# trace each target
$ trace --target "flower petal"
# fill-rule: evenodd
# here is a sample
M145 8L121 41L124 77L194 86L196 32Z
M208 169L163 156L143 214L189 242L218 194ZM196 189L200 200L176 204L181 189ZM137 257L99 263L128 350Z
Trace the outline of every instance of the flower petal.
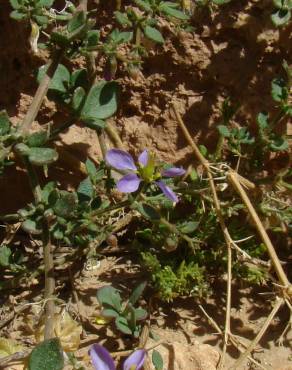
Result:
M147 165L149 159L149 155L147 150L146 149L139 155L138 160L139 164L144 167L147 166Z
M125 361L123 365L123 370L132 370L130 369L140 370L142 367L145 361L146 357L146 351L143 349L139 349L135 351L125 360Z
M179 199L178 198L176 194L162 181L156 181L155 183L157 184L166 197L174 202L178 202Z
M105 347L102 346L98 344L93 344L90 348L89 352L90 354L92 363L95 369L96 370L116 370L116 368L113 360L110 354Z
M135 174L131 173L124 176L119 180L117 184L117 188L120 192L127 193L131 193L136 191L139 187L139 185L142 180Z
M137 168L131 155L128 153L122 150L116 149L111 149L107 151L106 156L106 162L112 167L119 170L133 170L133 171L137 170Z
M184 169L175 167L173 167L162 171L162 176L167 177L175 177L184 175L187 172Z

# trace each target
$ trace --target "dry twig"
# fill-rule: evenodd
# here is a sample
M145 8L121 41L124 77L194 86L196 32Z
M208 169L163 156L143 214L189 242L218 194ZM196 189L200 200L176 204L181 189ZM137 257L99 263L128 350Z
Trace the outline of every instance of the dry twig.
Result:
M230 235L224 220L221 210L220 202L217 193L212 173L210 169L210 165L208 161L201 153L198 147L192 138L187 129L178 111L177 107L173 104L174 111L179 125L186 139L189 143L193 150L195 155L205 169L207 173L210 186L214 201L215 211L221 227L227 247L228 259L227 276L227 290L226 311L226 315L224 335L224 343L223 350L219 366L219 369L222 369L224 365L224 361L227 348L228 338L230 331L230 321L231 299L231 291L232 269L232 249L233 241Z
M255 347L263 336L271 323L271 322L285 300L282 298L277 298L276 304L275 305L273 309L267 318L264 324L257 335L252 341L247 348L241 355L232 367L230 367L230 370L237 370L243 362L249 355L254 349Z
M227 175L228 178L235 189L240 196L248 211L258 231L258 232L267 248L269 254L280 283L285 287L288 294L289 294L289 289L290 283L284 271L280 261L277 255L274 247L265 229L250 200L240 182L237 175L234 171L230 170Z

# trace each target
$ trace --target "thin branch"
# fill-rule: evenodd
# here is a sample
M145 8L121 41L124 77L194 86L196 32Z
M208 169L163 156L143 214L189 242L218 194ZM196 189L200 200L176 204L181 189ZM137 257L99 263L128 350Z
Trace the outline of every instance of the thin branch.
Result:
M15 352L14 354L4 357L0 359L0 368L1 368L8 365L9 363L18 361L26 359L29 356L30 352L31 351L23 351L19 352Z
M52 248L50 237L49 225L47 220L43 217L42 224L42 236L44 259L45 281L45 292L44 297L46 302L45 307L45 331L44 335L45 339L49 339L54 337L54 325L55 303L53 299L54 290L55 290L54 267ZM40 185L38 179L37 175L34 168L28 159L24 158L24 162L26 166L35 201L38 205L42 200L42 194Z
M242 186L239 181L235 172L231 170L228 171L227 177L237 192L240 196L248 211L258 231L258 232L267 248L269 254L273 265L279 279L279 280L284 287L287 288L289 287L290 283L284 271L280 261L277 255L274 247L265 229L250 200Z
M203 313L207 318L210 324L217 330L219 334L223 334L222 331L218 325L215 321L205 310L200 304L199 307ZM247 348L232 334L230 334L230 341L233 345L239 352L243 353L244 351L240 346ZM264 370L266 370L266 368L255 360L250 356L248 356L249 361L253 362L255 365Z
M51 60L48 64L48 68L37 90L32 102L19 130L23 134L27 134L38 113L44 98L47 94L48 88L52 78L53 77L63 55L63 49L57 49Z
M271 322L285 300L282 298L278 298L276 303L273 309L267 318L264 324L259 332L247 348L245 352L241 354L241 355L232 367L230 367L230 370L238 370L243 362L249 355L254 349L265 333Z
M210 169L210 165L208 161L201 153L198 147L192 138L181 117L175 104L173 104L173 109L179 125L187 141L188 141L192 148L196 157L200 162L205 169L207 173L210 186L214 201L215 211L221 227L227 247L228 260L228 264L227 289L226 310L226 314L224 336L224 343L222 355L219 366L219 369L223 369L225 357L227 347L228 337L230 333L230 322L231 300L231 292L232 270L232 249L233 241L230 235L224 220L221 210L220 202L217 193L212 173Z
M43 221L43 244L44 254L45 276L45 292L44 297L46 301L45 310L45 325L44 338L49 339L55 337L54 328L55 303L53 297L55 289L54 266L52 247L50 236L49 226L48 222L45 218Z
M115 145L117 148L123 150L124 148L124 146L117 130L114 125L113 125L109 122L107 122L105 129L105 130L107 134L111 140Z

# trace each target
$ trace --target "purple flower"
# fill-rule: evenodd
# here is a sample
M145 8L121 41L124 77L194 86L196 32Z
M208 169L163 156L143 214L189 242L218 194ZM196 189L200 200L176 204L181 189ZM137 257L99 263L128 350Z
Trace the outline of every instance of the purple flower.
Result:
M104 346L97 344L93 344L89 351L91 358L91 360L95 370L116 370L114 362L110 354ZM123 370L140 370L145 362L146 355L146 351L143 349L138 349L131 354L125 361L123 365Z
M178 198L171 188L165 184L161 179L160 181L161 176L166 177L175 177L185 175L185 169L174 167L164 170L160 173L155 166L154 158L152 157L146 149L139 155L137 166L132 156L128 153L119 149L110 149L106 155L106 163L117 170L130 171L120 179L117 184L117 188L120 192L129 193L137 191L141 182L143 181L147 183L154 183L159 187L166 197L174 202L178 202Z

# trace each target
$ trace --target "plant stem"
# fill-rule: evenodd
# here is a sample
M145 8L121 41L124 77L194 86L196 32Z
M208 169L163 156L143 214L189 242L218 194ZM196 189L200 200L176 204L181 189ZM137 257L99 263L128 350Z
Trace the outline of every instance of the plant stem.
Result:
M140 46L141 42L141 34L140 23L138 23L135 30L135 45L136 47Z
M124 150L124 146L120 137L117 130L116 130L115 126L110 124L110 122L107 122L105 129L106 132L109 137L114 144L118 149Z
M277 301L273 309L269 315L264 323L264 324L257 335L250 344L247 348L245 352L241 354L241 355L235 363L230 369L231 370L235 370L239 369L242 363L249 355L263 336L270 324L276 314L280 308L284 301L282 298L277 298Z
M216 162L219 158L221 158L223 146L225 141L225 139L223 135L220 135L217 143L216 150L215 149L214 158Z
M53 298L55 288L54 269L54 264L53 260L52 247L50 237L49 225L47 220L43 216L42 225L42 235L43 249L44 259L45 281L45 292L44 296L45 300L45 327L44 338L49 339L54 337L54 324L55 304ZM41 189L37 175L32 165L27 158L24 158L24 162L26 166L32 190L35 200L38 205L42 200L42 194Z
M122 2L122 0L116 0L116 10L119 10L117 11L121 10Z
M52 59L48 64L48 68L37 90L32 102L19 130L24 135L28 133L32 124L36 117L43 101L43 100L47 93L50 82L58 66L63 55L64 49L57 49Z
M102 131L98 134L98 138L102 154L103 159L105 159L105 158L107 151L107 145L105 139L105 135L103 130L100 130Z
M49 225L47 220L45 218L43 221L43 241L45 273L45 302L46 300L45 309L45 325L44 338L49 339L55 337L54 328L55 303L53 297L55 288L54 267L52 248L50 237Z

